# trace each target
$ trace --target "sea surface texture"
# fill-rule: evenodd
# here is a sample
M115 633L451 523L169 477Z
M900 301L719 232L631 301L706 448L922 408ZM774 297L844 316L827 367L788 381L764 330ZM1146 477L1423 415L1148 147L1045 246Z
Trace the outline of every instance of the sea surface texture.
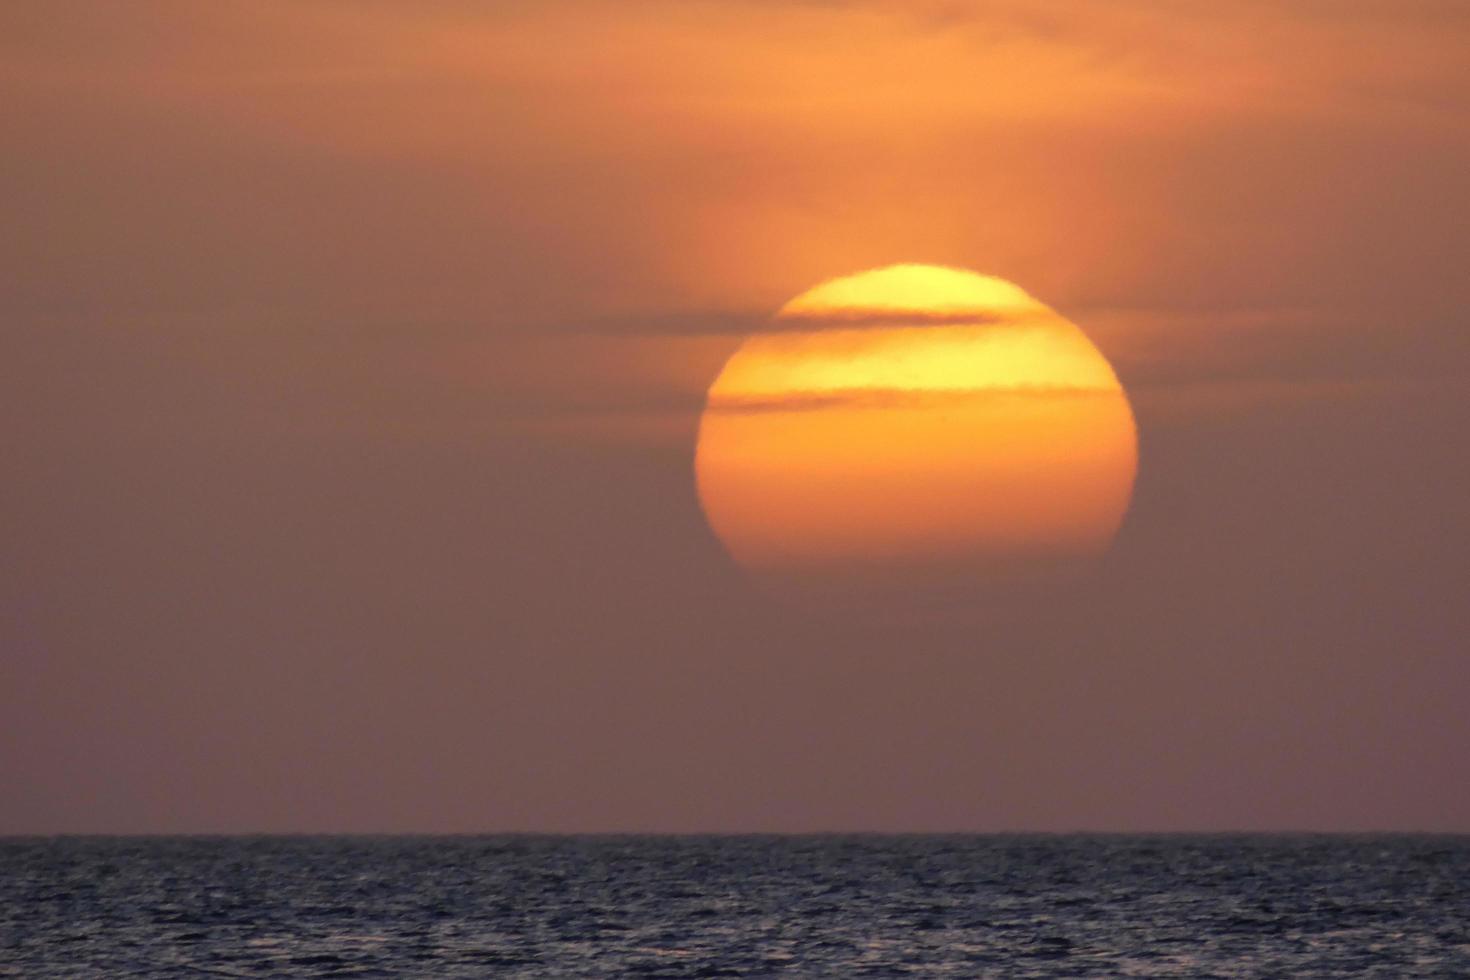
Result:
M1470 838L1427 836L1047 836L515 837L415 838L0 838L0 975L20 977L699 977L1470 977Z

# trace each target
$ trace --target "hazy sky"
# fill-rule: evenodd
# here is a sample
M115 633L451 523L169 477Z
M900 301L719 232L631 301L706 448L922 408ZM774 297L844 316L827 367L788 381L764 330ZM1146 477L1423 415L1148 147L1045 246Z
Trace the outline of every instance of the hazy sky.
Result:
M388 3L363 0L32 0L0 10L0 787L0 831L567 830L1470 829L1470 462L1470 188L1470 7L1455 0L844 2L585 0ZM734 567L702 519L690 469L702 394L746 331L819 280L893 262L947 263L1012 279L1083 327L1115 365L1139 419L1140 469L1133 506L1107 562L1084 584L962 622L837 623L774 603Z

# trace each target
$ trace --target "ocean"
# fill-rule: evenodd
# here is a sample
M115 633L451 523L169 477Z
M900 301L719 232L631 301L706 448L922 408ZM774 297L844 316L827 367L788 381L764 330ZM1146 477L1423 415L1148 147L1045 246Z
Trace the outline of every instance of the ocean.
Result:
M1470 977L1470 836L815 835L811 836L601 836L12 838L0 840L0 977L491 977L495 978L930 977L1078 978L1093 977Z

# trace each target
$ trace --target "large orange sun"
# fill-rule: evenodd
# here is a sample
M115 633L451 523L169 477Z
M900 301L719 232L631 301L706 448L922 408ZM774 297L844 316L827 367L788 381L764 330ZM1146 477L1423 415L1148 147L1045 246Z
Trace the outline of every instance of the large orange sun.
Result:
M899 576L991 582L1043 579L1105 550L1120 525L1131 495L1137 460L1136 428L1126 396L1109 363L1079 328L1008 281L956 269L922 265L897 265L828 281L795 298L731 357L709 390L696 451L697 488L710 525L740 565L765 577L828 589Z

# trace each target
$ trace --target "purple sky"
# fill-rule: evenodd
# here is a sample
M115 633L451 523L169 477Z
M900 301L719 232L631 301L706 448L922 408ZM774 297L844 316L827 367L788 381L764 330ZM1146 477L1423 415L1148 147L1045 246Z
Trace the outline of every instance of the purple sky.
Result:
M0 831L995 830L1470 829L1470 464L1470 276L1469 14L1458 4L1374 2L1055 4L590 0L500 4L52 2L0 9L0 447ZM1141 463L1133 508L1104 566L1075 586L936 625L899 604L884 625L813 618L768 599L733 566L704 523L692 485L692 441L704 391L745 330L818 280L901 260L955 264L1012 279L1086 329L1118 369L1139 420Z

